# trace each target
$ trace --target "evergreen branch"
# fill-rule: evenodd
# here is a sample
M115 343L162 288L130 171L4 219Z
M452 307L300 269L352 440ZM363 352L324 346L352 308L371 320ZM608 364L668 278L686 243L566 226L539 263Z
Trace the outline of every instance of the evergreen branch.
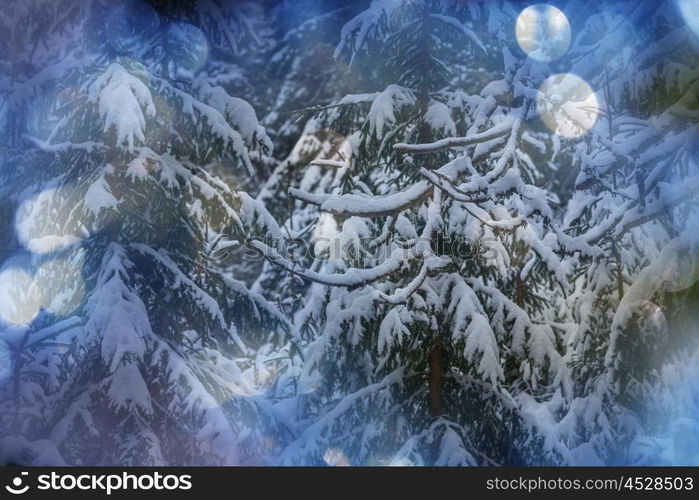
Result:
M336 287L355 288L362 287L385 278L400 270L402 266L402 259L392 257L386 260L381 264L373 268L363 269L352 268L344 273L328 274L323 274L308 270L302 271L295 268L293 263L279 254L277 251L260 241L251 241L250 244L263 254L264 258L271 263L284 269L306 280L323 285Z
M454 137L442 139L431 143L415 144L398 143L393 146L395 150L401 153L405 153L424 154L438 152L442 150L468 146L486 142L506 135L512 130L512 123L504 123L496 126L483 132L469 136L463 137Z

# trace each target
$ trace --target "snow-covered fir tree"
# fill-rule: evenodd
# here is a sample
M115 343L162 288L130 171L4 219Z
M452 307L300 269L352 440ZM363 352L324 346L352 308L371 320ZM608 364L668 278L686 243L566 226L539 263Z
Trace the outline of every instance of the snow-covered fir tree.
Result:
M288 226L294 238L303 238L308 222L318 219L310 240L318 254L307 270L264 241L256 245L271 262L312 283L302 297L305 307L296 313L297 324L311 339L300 380L303 431L282 456L287 463L322 461L327 450L341 450L351 463L481 464L528 462L548 453L560 460L557 449L542 450L541 439L518 394L544 394L566 383L567 377L556 336L541 308L549 299L545 291L523 284L530 276L552 275L548 281L565 285L565 268L552 249L557 245L549 203L556 197L534 184L538 174L529 155L541 142L522 126L535 112L524 84L534 69L514 64L503 69L498 82L466 90L455 87L449 68L485 55L489 51L473 28L483 13L476 4L461 9L445 2L405 2L375 2L344 26L336 55L347 58L354 71L369 71L376 91L346 96L325 109L317 120L344 138L338 148L310 162L299 188L291 189L293 197L317 210L294 210L295 223Z

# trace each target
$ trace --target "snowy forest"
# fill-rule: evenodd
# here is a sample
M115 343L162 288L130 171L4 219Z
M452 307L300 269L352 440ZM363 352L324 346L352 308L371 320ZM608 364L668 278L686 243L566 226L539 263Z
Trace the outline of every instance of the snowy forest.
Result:
M699 2L692 0L557 0L547 4L504 0L1 0L0 10L0 463L26 465L297 465L310 466L699 465Z

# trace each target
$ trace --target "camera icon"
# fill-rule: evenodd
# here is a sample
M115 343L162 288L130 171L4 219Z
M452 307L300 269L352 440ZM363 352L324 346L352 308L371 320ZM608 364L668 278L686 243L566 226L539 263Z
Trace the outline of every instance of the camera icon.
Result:
M28 491L30 485L24 485L22 488L23 480L23 476L27 476L29 472L21 472L19 476L15 477L12 481L12 485L5 486L7 491L13 494L22 494Z

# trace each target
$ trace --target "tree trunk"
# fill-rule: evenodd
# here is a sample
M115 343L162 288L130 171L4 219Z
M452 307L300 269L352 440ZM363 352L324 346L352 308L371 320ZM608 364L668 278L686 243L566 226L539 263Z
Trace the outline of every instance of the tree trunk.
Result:
M442 350L443 351L441 338L437 337L433 342L431 351L429 357L429 384L430 410L431 416L435 418L443 414L443 410L442 398L441 396L443 381Z
M429 11L425 9L421 30L422 45L421 58L422 69L424 73L418 88L418 104L420 115L418 134L418 141L423 144L432 141L432 132L425 117L429 109L430 100L431 80L429 72L431 52L431 40ZM429 372L428 377L430 408L430 413L433 418L439 417L443 412L442 390L444 371L442 360L443 344L438 332L436 337L432 342L429 354ZM433 158L429 154L425 161L425 168L433 170Z
M613 253L615 261L615 267L617 286L617 291L619 304L622 300L624 295L623 278L623 272L622 268L621 257L619 249L615 243L613 243Z

